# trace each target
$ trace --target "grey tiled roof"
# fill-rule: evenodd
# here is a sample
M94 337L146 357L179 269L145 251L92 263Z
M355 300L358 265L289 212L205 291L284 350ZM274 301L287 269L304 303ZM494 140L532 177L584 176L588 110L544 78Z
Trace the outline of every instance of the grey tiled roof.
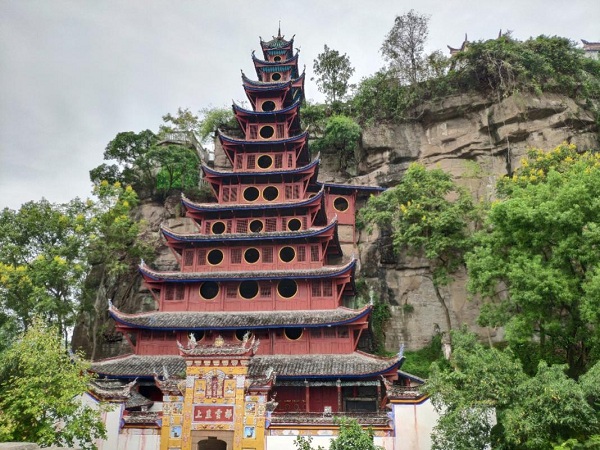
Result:
M400 363L399 358L380 358L360 352L355 352L350 354L268 355L253 357L250 361L248 376L255 378L263 377L271 367L277 374L277 379L294 377L301 378L334 376L340 378L371 377L392 369ZM117 377L151 377L155 373L164 373L163 367L170 376L184 372L186 367L183 357L174 355L158 356L147 356L130 355L92 363L92 370L102 375Z
M143 356L139 355L128 355L100 361L93 362L91 366L91 370L101 375L116 377L152 377L154 373L161 374L165 372L170 376L174 376L185 372L186 366L182 357L178 355Z
M287 327L294 326L319 326L339 324L353 321L361 316L367 315L370 309L354 310L342 307L332 310L311 310L248 312L162 312L158 311L134 314L125 314L113 307L109 307L109 311L111 315L117 322L139 328L179 330L210 329L214 330L227 329L242 329Z
M372 376L387 371L399 363L399 358L380 358L360 352L348 354L268 355L254 357L251 361L249 368L249 376L256 376L265 373L271 366L277 374L277 379L294 377L319 376L335 376L341 378L346 378L366 376Z
M157 281L195 281L199 282L208 281L237 281L250 279L255 280L294 279L308 279L341 275L349 270L353 269L356 263L356 259L352 259L349 263L343 266L328 266L310 269L271 270L255 271L242 270L238 271L216 272L189 272L157 271L150 269L146 264L141 264L139 267L140 272L147 278Z
M135 408L144 406L148 407L153 406L154 402L137 392L132 392L131 395L125 404L125 408Z

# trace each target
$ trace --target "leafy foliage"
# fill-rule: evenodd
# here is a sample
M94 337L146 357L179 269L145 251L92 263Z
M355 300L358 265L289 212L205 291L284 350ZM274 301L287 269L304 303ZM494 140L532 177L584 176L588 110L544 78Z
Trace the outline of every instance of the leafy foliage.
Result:
M231 108L205 108L200 111L202 118L199 124L199 132L201 141L205 142L215 137L214 136L216 131L221 128L236 130L238 126Z
M0 388L3 394L0 400L0 438L1 442L12 441L22 441L35 442L43 446L57 445L64 446L76 445L84 449L93 449L95 439L105 437L105 429L100 416L100 411L82 404L79 397L86 392L91 376L87 371L88 366L79 358L70 356L62 343L60 334L56 328L48 327L40 320L34 320L28 331L0 356Z
M327 120L322 138L315 141L312 145L313 151L333 150L339 158L340 162L340 168L343 170L348 168L355 155L361 136L361 128L352 118L341 115L334 115Z
M593 387L598 381L598 368L591 372L589 379L582 378L579 384L564 373L565 366L540 363L535 374L531 377L525 374L519 361L510 349L503 351L493 348L484 348L477 340L474 334L462 332L453 332L454 349L450 362L451 366L445 366L434 363L427 387L435 407L442 415L433 435L433 449L481 448L491 445L495 449L551 449L553 445L572 438L585 440L598 433L598 423L597 412L590 401L593 397L590 392L597 393L597 388Z
M326 45L324 45L324 51L318 55L314 62L313 68L316 75L316 80L319 90L325 94L328 100L334 103L344 98L344 97L353 86L348 83L355 70L351 65L349 57L346 54L342 55L336 50L331 49ZM315 78L310 79L315 80Z
M373 438L374 434L371 428L364 430L355 419L337 418L336 420L340 427L340 431L338 436L330 442L329 450L345 450L349 449L356 450L382 450L382 448L374 444ZM313 450L312 445L312 437L308 437L298 436L294 442L297 450ZM325 450L320 445L314 450Z
M494 204L488 214L486 228L477 234L477 244L467 257L469 276L469 289L490 300L482 310L480 321L481 325L506 327L507 340L514 345L538 338L538 350L542 359L558 357L569 365L569 374L576 377L585 371L591 360L591 351L595 344L595 335L589 331L598 327L598 290L600 261L597 246L600 241L600 155L589 153L578 155L573 147L561 146L547 154L537 151L530 151L530 159L524 160L522 169L500 183L500 192L505 198Z

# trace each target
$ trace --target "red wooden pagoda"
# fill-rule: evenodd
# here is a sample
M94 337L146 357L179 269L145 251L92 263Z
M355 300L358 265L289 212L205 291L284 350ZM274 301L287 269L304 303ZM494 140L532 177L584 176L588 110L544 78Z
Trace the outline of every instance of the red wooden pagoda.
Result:
M228 171L202 166L204 179L214 191L215 203L199 203L183 198L186 215L198 225L194 233L180 233L163 226L161 230L181 269L174 271L158 271L143 263L139 269L156 302L156 311L127 315L111 305L109 312L132 347L133 354L94 363L93 368L99 375L128 382L137 378L142 393L164 403L161 448L190 448L214 430L227 434L217 436L234 448L264 448L266 436L278 434L278 430L307 427L317 418L333 426L331 415L354 414L365 423L389 429L383 406L386 388L381 380L394 381L402 357L381 358L356 350L361 336L367 330L371 306L354 309L347 307L355 292L354 277L357 261L353 256L343 254L342 248L353 244L356 196L375 192L376 188L318 183L319 156L311 160L307 133L301 130L299 117L305 75L298 72L298 54L293 54L293 38L286 41L280 33L270 41L261 41L263 60L252 54L258 82L242 76L243 86L253 109L232 105L244 139L219 133L219 142L231 166ZM214 402L231 408L232 420L224 422L206 419ZM243 396L227 397L227 379L238 380L230 385L243 390ZM178 397L164 385L171 380ZM185 376L185 383L172 381ZM158 387L143 386L156 383Z

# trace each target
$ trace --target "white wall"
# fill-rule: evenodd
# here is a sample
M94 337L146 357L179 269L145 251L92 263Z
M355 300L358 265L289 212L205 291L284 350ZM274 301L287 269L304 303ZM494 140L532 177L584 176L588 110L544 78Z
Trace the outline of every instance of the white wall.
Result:
M396 450L429 450L431 447L431 433L438 420L439 415L435 410L429 399L420 404L393 404Z

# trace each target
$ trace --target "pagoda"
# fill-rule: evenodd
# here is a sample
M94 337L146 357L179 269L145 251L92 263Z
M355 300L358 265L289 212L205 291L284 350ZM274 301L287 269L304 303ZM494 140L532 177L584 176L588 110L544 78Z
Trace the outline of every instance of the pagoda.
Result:
M155 403L151 407L123 406L118 430L137 429L160 437L160 450L294 448L290 436L301 434L336 434L335 416L352 416L384 437L392 434L392 424L387 412L386 386L394 385L403 354L384 359L358 350L359 341L367 329L373 305L351 308L357 259L343 250L354 249L356 201L382 189L318 182L319 156L310 156L307 131L302 131L299 118L306 76L298 70L298 53L293 51L294 39L287 40L279 33L270 41L260 41L262 58L252 55L258 81L242 75L242 83L251 108L232 105L241 133L233 136L218 132L217 151L222 151L228 167L202 166L203 179L213 191L215 202L199 203L183 197L184 213L196 224L193 232L179 232L164 226L160 230L179 263L179 271L159 271L144 263L138 268L156 304L155 311L132 314L122 312L111 304L108 311L133 349L131 354L93 363L93 369L98 375L96 395L115 392L122 396L131 390Z

